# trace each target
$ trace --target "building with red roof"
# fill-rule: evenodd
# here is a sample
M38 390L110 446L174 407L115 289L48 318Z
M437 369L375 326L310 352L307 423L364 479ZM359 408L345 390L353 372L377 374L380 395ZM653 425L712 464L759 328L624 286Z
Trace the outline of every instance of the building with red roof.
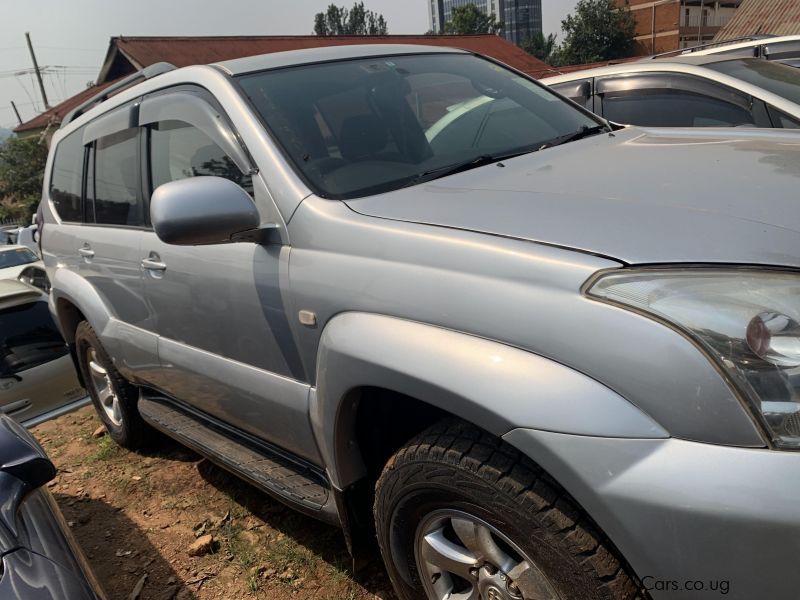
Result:
M547 65L501 37L494 35L451 36L447 35L390 35L386 36L341 36L331 37L309 36L241 36L207 37L114 37L110 39L109 47L95 84L17 127L14 131L21 136L48 134L59 126L62 118L73 109L114 81L158 62L167 62L179 67L217 62L242 57L300 49L353 44L413 44L454 47L476 52L493 58L537 78L557 73Z

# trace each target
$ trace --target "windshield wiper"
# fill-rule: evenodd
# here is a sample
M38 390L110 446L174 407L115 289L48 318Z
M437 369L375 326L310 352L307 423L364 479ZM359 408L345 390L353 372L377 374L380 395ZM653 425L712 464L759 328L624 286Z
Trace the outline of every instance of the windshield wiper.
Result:
M475 157L465 161L428 170L413 177L404 187L408 187L436 179L455 174L485 165L492 164L539 150L538 146L531 146L525 148L502 154L486 154Z
M541 145L540 150L556 146L577 140L605 131L611 132L611 129L607 125L604 124L591 127L585 125L578 129L578 130L568 134L554 138Z

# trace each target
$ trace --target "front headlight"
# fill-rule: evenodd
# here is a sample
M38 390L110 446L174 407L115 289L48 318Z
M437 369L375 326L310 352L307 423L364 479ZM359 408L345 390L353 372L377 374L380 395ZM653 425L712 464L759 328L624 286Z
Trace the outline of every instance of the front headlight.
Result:
M800 449L800 274L790 272L700 268L681 269L647 269L610 272L597 279L588 290L588 295L633 308L671 323L696 341L729 376L768 431L775 445L785 448Z

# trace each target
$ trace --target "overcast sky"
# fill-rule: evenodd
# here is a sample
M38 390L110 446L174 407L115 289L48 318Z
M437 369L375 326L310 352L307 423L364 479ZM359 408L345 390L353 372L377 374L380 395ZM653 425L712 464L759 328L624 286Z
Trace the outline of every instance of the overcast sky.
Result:
M46 67L45 86L51 105L73 95L96 77L107 48L109 37L116 35L144 36L151 35L253 35L308 34L312 32L314 14L325 9L331 0L159 0L124 1L119 0L3 0L3 17L0 21L0 127L12 127L17 123L9 102L15 100L24 121L42 111L41 97L32 73L16 74L31 69L31 61L25 43L24 32L30 31L40 67ZM388 22L390 34L420 34L428 29L427 0L365 0L366 8L383 13ZM575 7L576 0L543 0L544 31L560 33L560 20ZM336 4L350 6L354 0L338 0Z

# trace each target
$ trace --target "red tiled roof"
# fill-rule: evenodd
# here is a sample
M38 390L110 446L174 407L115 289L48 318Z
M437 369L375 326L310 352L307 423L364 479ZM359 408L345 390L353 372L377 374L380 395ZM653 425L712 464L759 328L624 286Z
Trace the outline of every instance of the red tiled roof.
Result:
M756 35L795 35L800 34L800 2L796 0L743 0L733 17L715 36L714 41L721 41Z
M258 36L228 37L125 37L113 38L120 51L139 67L145 67L160 61L166 61L180 67L196 64L204 64L248 56L309 48L357 44L415 44L461 48L490 56L526 73L543 70L547 65L501 37L493 35L452 36L446 35L427 36L423 35L355 36L322 37L310 35L306 36Z
M492 57L532 76L539 77L553 74L549 66L501 37L493 35L452 36L446 35L427 36L423 35L357 36L322 37L310 35L306 36L159 37L116 37L111 39L105 63L98 79L105 86L107 82L158 62L168 62L180 67L198 64L206 64L236 58L284 51L318 47L355 44L416 44L462 48ZM84 91L50 110L16 128L17 132L45 127L53 119L56 123L70 110L101 88L95 87Z

